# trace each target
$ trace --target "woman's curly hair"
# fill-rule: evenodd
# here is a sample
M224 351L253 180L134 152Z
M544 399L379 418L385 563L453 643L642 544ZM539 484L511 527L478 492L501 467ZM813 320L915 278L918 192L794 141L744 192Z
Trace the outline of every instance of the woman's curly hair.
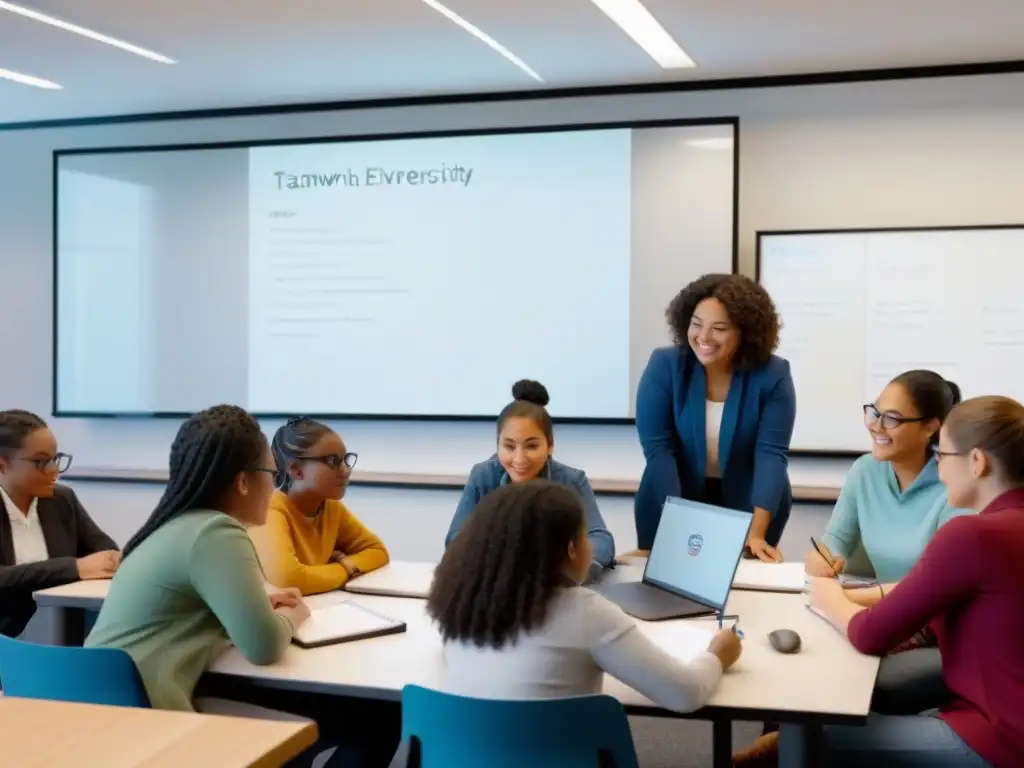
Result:
M766 290L756 282L742 275L724 274L707 274L687 285L669 304L665 314L677 346L689 347L688 332L692 316L698 304L708 298L716 298L724 305L731 321L740 331L740 343L734 359L734 368L739 371L749 371L767 364L778 345L781 322L772 299Z
M566 574L569 544L584 535L584 511L578 494L572 488L544 480L504 485L484 497L447 550L436 570L427 603L428 614L438 623L443 640L499 649L509 644L514 644L520 635L542 627L547 619L549 606L557 591L571 583Z

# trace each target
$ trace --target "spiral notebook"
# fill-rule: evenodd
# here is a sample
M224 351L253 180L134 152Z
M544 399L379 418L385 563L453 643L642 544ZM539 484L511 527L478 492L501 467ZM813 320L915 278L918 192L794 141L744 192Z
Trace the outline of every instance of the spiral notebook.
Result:
M293 642L305 649L405 632L407 627L404 622L385 616L352 601L348 601L312 611L310 618L300 626L294 635Z

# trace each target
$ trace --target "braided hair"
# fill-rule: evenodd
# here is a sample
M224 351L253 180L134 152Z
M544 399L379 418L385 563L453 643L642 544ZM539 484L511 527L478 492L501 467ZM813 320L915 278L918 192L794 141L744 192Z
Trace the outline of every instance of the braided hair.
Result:
M47 428L45 421L35 414L27 411L14 409L10 410L0 411L0 455L9 458L22 447L26 437L37 430Z
M163 495L147 521L124 547L123 558L127 556L164 524L184 513L196 509L214 509L239 474L257 467L266 448L266 440L257 421L245 409L229 405L219 405L195 414L182 424L171 447L169 480Z
M477 505L471 517L447 550L436 570L426 607L429 615L438 623L443 639L499 649L516 641L519 635L542 627L546 620L550 604L558 589L570 583L566 573L569 545L583 535L584 512L579 496L572 488L543 479L506 485L486 495Z
M288 472L289 464L304 457L326 435L330 434L334 431L323 423L304 417L290 419L276 431L272 441L271 448L278 472L277 479L280 490L287 493L293 482Z

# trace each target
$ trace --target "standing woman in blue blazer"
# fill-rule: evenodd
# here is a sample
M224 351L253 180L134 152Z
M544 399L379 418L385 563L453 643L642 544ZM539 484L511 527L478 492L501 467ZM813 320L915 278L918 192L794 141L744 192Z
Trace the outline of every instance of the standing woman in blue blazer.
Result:
M675 496L753 513L747 544L750 555L769 562L783 559L777 546L793 505L788 473L788 452L795 419L795 391L788 361L772 354L778 345L780 322L770 295L754 281L740 275L708 274L691 283L672 300L666 313L676 346L655 349L639 382L636 405L636 424L646 463L634 505L639 550L651 549L666 498Z

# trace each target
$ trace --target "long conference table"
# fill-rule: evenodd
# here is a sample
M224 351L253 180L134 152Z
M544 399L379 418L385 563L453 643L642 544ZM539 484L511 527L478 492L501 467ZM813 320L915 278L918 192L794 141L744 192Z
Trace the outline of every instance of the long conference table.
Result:
M618 699L630 715L705 719L713 723L714 766L731 766L731 724L733 720L772 721L798 736L785 741L795 746L780 755L780 766L821 766L821 727L832 724L861 725L866 721L880 659L858 653L840 633L806 607L801 563L773 565L743 560L727 602L726 613L739 616L738 624L745 634L742 658L725 676L706 707L687 716L664 710L613 677L605 677L604 691ZM306 598L314 611L348 599L408 624L405 633L311 649L290 646L277 664L253 666L233 646L215 661L207 673L237 684L273 689L369 699L400 700L402 688L409 683L437 689L442 681L443 656L439 634L426 615L423 597L429 588L434 564L397 562L352 581L347 589ZM98 610L107 592L109 581L84 581L36 592L38 608L56 612L54 644L81 644L85 610ZM688 619L657 622L636 621L639 629L670 654L685 660L706 647L718 624L714 619ZM768 633L781 628L796 630L803 640L800 653L781 655L770 647ZM643 561L635 561L615 568L608 576L617 581L640 580Z

